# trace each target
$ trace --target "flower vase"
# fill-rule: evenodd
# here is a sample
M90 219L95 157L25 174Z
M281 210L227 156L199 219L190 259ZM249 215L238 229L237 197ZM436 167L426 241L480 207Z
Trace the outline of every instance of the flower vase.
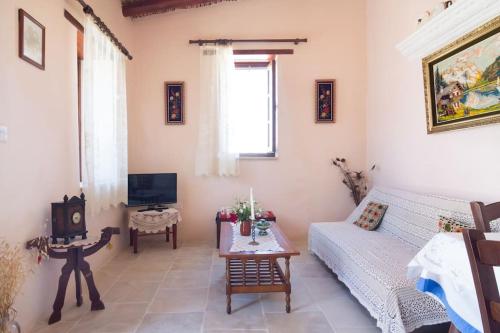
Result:
M243 236L250 236L251 232L251 230L252 222L249 220L245 220L247 221L241 221L240 224L240 234Z
M18 323L15 321L10 319L9 316L0 316L0 333L21 333L20 327Z

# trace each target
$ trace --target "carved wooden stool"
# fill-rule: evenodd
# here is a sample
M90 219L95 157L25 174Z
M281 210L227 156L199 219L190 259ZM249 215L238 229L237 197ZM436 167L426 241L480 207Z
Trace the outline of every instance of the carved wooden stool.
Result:
M88 286L91 303L91 311L106 309L100 298L100 295L96 287L90 267L89 263L84 260L84 258L93 254L109 243L113 234L119 234L121 229L108 227L102 230L100 239L92 239L78 240L68 244L49 244L47 251L49 257L57 259L66 259L66 262L62 268L57 292L53 307L53 311L48 321L49 325L61 320L61 311L63 307L67 285L71 274L74 270L75 276L76 294L77 306L81 306L83 302L81 292L81 279L80 272L82 272ZM26 249L37 248L39 243L35 240L27 241Z

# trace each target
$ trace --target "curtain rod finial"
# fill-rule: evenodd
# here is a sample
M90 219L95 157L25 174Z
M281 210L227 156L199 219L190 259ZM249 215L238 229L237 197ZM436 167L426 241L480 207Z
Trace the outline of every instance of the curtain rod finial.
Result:
M132 57L128 51L124 46L117 38L114 34L107 26L94 12L91 6L87 4L84 0L77 0L83 8L83 12L88 15L92 16L94 22L101 31L111 39L111 40L126 57L130 60L132 60Z
M92 8L88 5L85 5L83 8L84 13L88 14L92 14L93 12Z

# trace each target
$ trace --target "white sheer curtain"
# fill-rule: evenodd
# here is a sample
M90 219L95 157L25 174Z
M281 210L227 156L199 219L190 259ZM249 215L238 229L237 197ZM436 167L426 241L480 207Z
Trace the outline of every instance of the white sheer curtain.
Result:
M203 176L215 175L222 176L234 176L239 174L239 154L234 148L234 116L231 110L231 91L234 72L234 59L232 47L225 45L201 46L200 63L201 72L200 77L200 118L196 162L196 175Z
M83 140L83 189L88 201L88 207L91 214L95 214L112 206L116 206L122 202L126 202L127 194L128 163L127 140L127 115L126 92L126 58L109 39L99 29L89 16L85 23L84 57L82 71L82 106Z

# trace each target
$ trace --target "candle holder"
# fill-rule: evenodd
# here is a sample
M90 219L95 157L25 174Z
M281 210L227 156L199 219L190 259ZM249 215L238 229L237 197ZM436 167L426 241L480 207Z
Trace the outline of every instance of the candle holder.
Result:
M252 241L248 243L251 245L255 246L260 244L255 240L256 236L255 228L256 229L255 221L254 219L252 220L251 231Z

